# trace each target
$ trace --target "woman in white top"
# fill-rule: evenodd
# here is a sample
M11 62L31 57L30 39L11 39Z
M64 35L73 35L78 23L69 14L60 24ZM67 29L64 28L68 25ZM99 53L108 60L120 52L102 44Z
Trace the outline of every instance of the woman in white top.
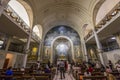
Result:
M116 64L116 68L120 74L120 62Z
M91 71L90 73L88 69L84 72L84 76L91 76ZM85 79L88 80L92 80L90 79Z
M87 69L84 73L84 76L91 76L91 74Z
M72 73L71 72L70 69L71 71L71 64L68 64L68 74Z

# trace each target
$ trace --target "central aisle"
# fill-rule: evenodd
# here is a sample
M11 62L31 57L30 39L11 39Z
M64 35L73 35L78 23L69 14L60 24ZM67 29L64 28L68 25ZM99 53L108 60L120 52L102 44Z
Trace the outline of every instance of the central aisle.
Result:
M73 75L66 73L65 74L65 79L60 79L60 72L57 74L56 74L53 80L75 80L75 77L74 79Z

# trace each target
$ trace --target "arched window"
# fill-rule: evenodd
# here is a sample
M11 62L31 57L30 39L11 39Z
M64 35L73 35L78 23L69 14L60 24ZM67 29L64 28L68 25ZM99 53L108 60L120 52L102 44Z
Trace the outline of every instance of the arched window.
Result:
M41 40L42 36L42 27L39 25L35 25L33 29L33 33L34 31L38 37L39 36Z
M26 10L23 5L16 0L10 0L10 2L8 4L19 16L22 20L23 18L24 23L25 22L29 27L30 25L29 17Z

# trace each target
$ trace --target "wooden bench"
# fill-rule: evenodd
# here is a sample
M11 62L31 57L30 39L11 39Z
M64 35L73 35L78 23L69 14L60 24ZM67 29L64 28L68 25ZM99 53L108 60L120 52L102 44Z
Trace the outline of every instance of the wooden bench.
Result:
M104 73L100 72L94 72L90 75L94 76L98 76L96 75L103 76L104 76Z
M13 76L12 76L0 75L0 80L8 79L12 80L13 78Z
M116 76L120 76L120 73L118 72L111 72L111 74L115 76L116 78Z
M48 76L35 76L35 79L38 80L50 80Z
M49 78L49 80L53 80L53 76L52 73L43 73L39 74L35 73L30 74L36 76L48 76Z
M18 80L28 80L34 78L37 80L50 80L48 76L11 76L1 75L0 78L0 80L8 79L13 80L13 79Z
M105 76L83 76L83 80L88 80L86 79L95 80L107 80L107 77Z

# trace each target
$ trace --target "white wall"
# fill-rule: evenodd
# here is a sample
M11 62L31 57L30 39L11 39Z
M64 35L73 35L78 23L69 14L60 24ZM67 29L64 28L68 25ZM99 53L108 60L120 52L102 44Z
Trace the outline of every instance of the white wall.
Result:
M24 56L23 54L17 54L15 64L14 62L14 67L17 68L23 67L23 62L24 58L23 60Z
M120 49L116 49L118 50L108 51L110 52L104 52L103 55L105 58L104 59L105 63L107 64L109 59L110 60L111 60L114 65L119 59L120 61ZM106 56L107 57L105 57L105 56Z
M16 63L20 64L21 65L22 65L23 59L22 59L24 55L20 53L12 52L8 51L0 50L0 69L2 69L4 64L5 59L8 58L10 59L8 64L8 68L9 66L16 67Z
M3 67L6 56L6 52L1 50L0 51L0 69L4 68Z

